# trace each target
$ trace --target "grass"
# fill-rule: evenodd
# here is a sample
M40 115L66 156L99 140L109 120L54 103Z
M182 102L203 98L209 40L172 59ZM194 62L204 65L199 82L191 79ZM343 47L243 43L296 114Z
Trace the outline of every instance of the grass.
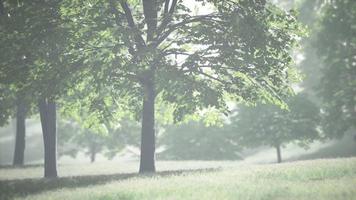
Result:
M36 178L39 167L20 169L0 169L0 199L37 199L41 200L56 199L72 199L133 200L146 200L150 199L167 200L224 199L262 200L275 199L312 199L341 200L356 199L356 158L316 160L293 162L281 164L253 165L236 162L157 162L158 169L162 171L154 175L140 176L134 173L124 173L109 165L100 165L82 166L82 170L78 177L71 177L69 171L77 172L75 166L61 166L63 178L52 180ZM198 170L197 169L210 167L220 166L216 169ZM27 174L14 175L22 170L27 170ZM106 176L97 174L106 171ZM172 168L176 171L165 171Z

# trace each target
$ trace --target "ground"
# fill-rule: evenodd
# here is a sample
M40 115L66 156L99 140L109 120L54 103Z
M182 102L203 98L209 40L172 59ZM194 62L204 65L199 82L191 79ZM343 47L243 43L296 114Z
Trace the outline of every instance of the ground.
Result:
M137 169L137 162L121 163L101 163L89 165L60 165L59 170L62 178L55 180L41 179L42 167L38 166L23 168L0 168L0 199L37 199L41 200L58 199L96 199L109 200L113 199L132 200L152 199L169 200L212 199L230 200L241 199L245 200L249 199L253 200L284 199L343 200L356 199L356 158L341 158L339 159L325 159L291 162L280 164L247 164L243 162L204 162L200 161L158 162L157 167L159 171L157 174L139 175L135 173Z

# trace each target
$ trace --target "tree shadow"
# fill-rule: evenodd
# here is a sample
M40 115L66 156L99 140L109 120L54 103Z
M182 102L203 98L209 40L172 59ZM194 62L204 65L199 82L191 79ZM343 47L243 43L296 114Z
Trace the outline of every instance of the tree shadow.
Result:
M66 188L72 188L87 187L87 186L103 184L114 181L125 180L130 178L139 177L162 177L174 175L181 175L187 173L209 172L216 171L220 170L220 168L208 168L204 169L184 170L164 171L153 173L142 174L132 173L123 174L123 173L118 174L98 175L64 177L52 179L42 178L34 178L14 180L10 180L0 181L0 199L3 200L12 199L16 197L24 197L31 194L35 194L47 191Z
M0 169L23 169L30 168L39 167L43 167L43 164L33 164L17 165L13 165L7 164L9 165L0 165Z

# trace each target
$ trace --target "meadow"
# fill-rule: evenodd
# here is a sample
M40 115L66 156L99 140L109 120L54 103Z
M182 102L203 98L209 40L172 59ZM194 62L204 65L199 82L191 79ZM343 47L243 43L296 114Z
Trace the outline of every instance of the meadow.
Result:
M127 162L123 163L111 162L75 165L59 165L59 179L42 179L42 166L31 166L24 168L0 168L0 199L37 199L41 200L58 199L69 199L136 200L147 199L171 200L216 199L233 200L238 199L265 200L284 199L343 200L356 199L356 158L341 158L337 159L324 159L304 161L288 162L280 164L248 164L244 162L214 161L157 161L157 174L137 175L137 162Z

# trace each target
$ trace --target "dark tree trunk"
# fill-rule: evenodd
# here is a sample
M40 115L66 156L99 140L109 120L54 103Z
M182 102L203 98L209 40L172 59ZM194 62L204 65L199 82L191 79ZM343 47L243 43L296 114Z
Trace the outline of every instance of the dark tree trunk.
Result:
M281 148L280 145L278 145L276 146L277 158L277 162L280 163L282 162L281 152Z
M91 152L90 160L92 164L93 163L94 163L96 159L96 152Z
M155 172L155 132L154 128L155 120L154 112L155 108L154 109L155 99L155 91L153 83L151 82L143 85L144 89L143 109L142 114L142 119L141 142L140 166L139 173Z
M0 0L0 17L4 15L5 15L5 9L3 4L3 0Z
M154 37L155 31L157 27L157 0L143 0L143 7L145 19L145 21L147 25L147 41L152 41Z
M25 138L26 132L25 134L26 129L25 128L26 112L26 108L24 104L20 102L17 106L16 121L16 130L15 143L15 147L13 163L14 166L20 166L24 165L24 160L25 142Z
M90 159L91 163L94 163L96 159L96 152L97 154L96 144L92 144L90 148Z
M43 134L44 148L44 177L49 178L56 178L57 176L57 146L56 123L56 105L54 101L46 99L42 99L39 103L40 116Z

